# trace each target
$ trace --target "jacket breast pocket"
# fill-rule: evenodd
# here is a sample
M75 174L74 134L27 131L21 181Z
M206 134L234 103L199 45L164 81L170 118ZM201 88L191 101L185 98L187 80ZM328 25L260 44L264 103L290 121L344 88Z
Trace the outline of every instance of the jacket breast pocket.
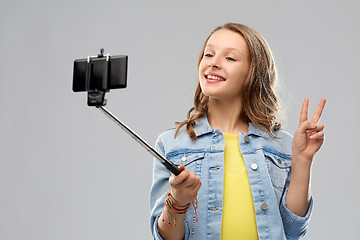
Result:
M185 168L189 170L195 174L200 177L202 160L204 159L205 153L203 152L199 152L179 151L175 152L177 153L168 154L167 157L168 159L178 166L183 165L185 165Z
M290 170L291 166L291 156L287 155L271 153L271 152L264 151L265 158L267 165L271 181L277 195L279 194L282 195Z

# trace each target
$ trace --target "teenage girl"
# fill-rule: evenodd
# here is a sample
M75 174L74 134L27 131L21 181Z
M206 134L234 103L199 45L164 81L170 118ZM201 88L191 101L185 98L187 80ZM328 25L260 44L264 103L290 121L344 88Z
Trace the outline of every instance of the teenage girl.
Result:
M318 123L325 104L325 99L321 100L312 118L308 120L308 98L303 102L299 125L293 137L281 129L281 124L278 120L279 101L275 92L277 76L274 61L269 47L264 39L254 30L241 24L229 23L215 29L207 39L200 53L198 63L198 83L195 94L194 105L189 111L186 120L177 124L176 128L166 131L159 136L156 145L157 150L184 170L177 176L173 175L156 160L154 161L153 180L150 197L152 234L154 239L197 239L297 239L305 235L313 205L310 189L311 167L315 153L320 149L324 140L324 125Z

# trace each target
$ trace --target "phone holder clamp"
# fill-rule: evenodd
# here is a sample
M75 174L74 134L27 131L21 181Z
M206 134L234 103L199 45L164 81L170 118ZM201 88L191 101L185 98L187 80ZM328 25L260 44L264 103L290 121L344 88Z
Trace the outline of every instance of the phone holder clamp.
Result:
M110 54L107 54L105 57L103 53L105 49L101 49L99 54L97 55L99 56L88 56L87 60L86 69L86 74L85 79L86 83L85 85L85 89L88 93L88 103L87 101L88 106L93 106L97 107L104 106L106 105L107 101L105 98L105 92L109 92L108 87L109 76L110 58L111 60ZM103 69L102 84L102 89L106 89L104 90L99 89L91 90L90 89L90 85L92 73L92 66L91 62L93 58L104 58L106 57L106 61L105 61Z

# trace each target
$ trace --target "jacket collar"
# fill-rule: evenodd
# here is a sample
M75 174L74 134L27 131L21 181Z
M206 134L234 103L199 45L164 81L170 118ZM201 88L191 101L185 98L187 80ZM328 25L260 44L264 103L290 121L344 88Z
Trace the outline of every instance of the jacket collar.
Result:
M204 117L201 118L196 120L195 122L194 131L197 137L209 133L217 131L213 129L212 128L208 121L207 115L205 113ZM265 138L269 136L269 134L257 127L252 123L249 123L249 126L247 135L256 135L261 137L265 137Z
M214 131L211 127L208 121L207 116L205 113L204 117L201 118L196 120L195 122L194 131L197 137L198 137L207 133L214 132Z

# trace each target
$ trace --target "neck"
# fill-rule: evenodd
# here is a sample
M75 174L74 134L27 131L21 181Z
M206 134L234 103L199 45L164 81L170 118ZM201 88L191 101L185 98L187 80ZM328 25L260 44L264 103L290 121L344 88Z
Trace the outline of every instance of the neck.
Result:
M220 128L223 132L236 134L240 132L247 133L248 129L248 123L244 121L241 117L242 105L241 101L222 101L215 99L209 99L208 112L207 114L209 123L214 130Z

